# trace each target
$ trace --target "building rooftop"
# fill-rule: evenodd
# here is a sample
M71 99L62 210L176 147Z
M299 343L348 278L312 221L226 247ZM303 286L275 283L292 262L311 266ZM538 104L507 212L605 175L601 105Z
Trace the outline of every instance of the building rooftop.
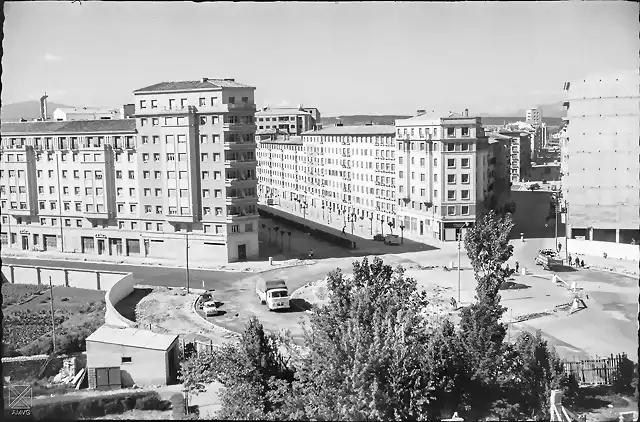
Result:
M308 131L302 134L305 135L312 136L319 135L390 135L395 134L395 126L389 125L359 125L357 126L333 126L314 131Z
M294 115L292 114L299 115L297 114L304 115L308 115L312 113L310 111L302 110L298 108L292 107L268 107L268 108L256 111L256 116L260 116L283 115Z
M79 108L71 107L65 108L57 108L55 111L59 110L68 113L110 113L110 114L119 112L119 110L115 109L104 108L86 107L77 107Z
M200 90L226 88L256 88L251 86L235 82L233 79L211 79L203 78L202 80L196 81L184 81L162 82L152 85L132 91L135 93L167 91L177 91Z
M21 122L5 123L0 124L0 132L4 135L10 135L58 133L60 134L69 133L89 133L112 132L136 132L136 124L135 119L113 119L111 120L90 120L68 121Z
M150 331L133 328L121 328L104 324L93 333L85 340L101 343L112 344L155 350L168 350L179 335L163 334L155 333Z
M268 139L270 140L263 140L259 142L262 144L276 144L297 145L303 145L302 138L299 136L292 136L288 138L282 137L280 137L274 140Z

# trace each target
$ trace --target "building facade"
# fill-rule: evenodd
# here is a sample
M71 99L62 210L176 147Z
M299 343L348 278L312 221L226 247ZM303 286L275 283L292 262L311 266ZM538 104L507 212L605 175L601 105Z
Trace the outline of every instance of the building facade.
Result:
M469 117L467 112L463 115L452 114L444 119L424 114L396 121L398 196L398 225L405 236L417 240L427 238L448 241L456 240L458 235L474 224L477 215L484 211L487 204L491 202L493 177L489 144L479 117Z
M542 110L541 110L537 108L531 108L526 111L525 119L527 123L532 124L530 125L536 126L540 125L542 122Z
M510 198L509 163L509 144L502 142L490 142L485 135L479 118L460 115L438 118L421 114L413 118L396 121L396 126L335 126L305 133L299 138L292 137L268 138L259 141L258 153L260 164L258 171L261 186L259 192L261 204L282 209L313 221L367 237L376 234L396 233L413 240L456 240L456 235L474 223L477 215L490 208L498 209L506 206Z
M531 134L527 132L515 131L501 131L499 135L509 138L511 156L510 157L510 175L512 183L527 181L529 178L531 171Z
M24 249L41 249L91 254L124 255L173 259L185 257L188 246L190 260L229 262L258 256L256 155L253 93L255 88L228 80L203 80L161 83L135 91L135 119L2 124L2 154L0 179L2 214L2 246Z
M638 260L639 228L640 222L640 165L640 125L640 97L638 93L640 78L637 69L633 71L593 76L565 84L568 93L566 133L563 137L563 176L562 183L563 197L567 204L567 220L568 232L574 248L585 247L584 253L594 253L600 255L605 252L610 256L622 255Z
M257 129L260 131L272 129L277 129L292 135L300 135L305 132L319 128L321 116L319 111L315 108L304 107L300 104L297 108L285 107L265 107L256 113L256 117Z

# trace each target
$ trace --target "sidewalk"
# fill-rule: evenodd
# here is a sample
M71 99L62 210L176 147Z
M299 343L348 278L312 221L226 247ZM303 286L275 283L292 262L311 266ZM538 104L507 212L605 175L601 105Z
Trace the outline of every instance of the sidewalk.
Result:
M140 266L159 266L173 268L185 268L184 262L175 260L152 258L120 256L107 256L87 255L59 252L40 252L16 250L5 248L1 254L2 258L53 260L73 262L116 264ZM222 271L237 272L261 272L278 268L284 268L302 265L309 265L315 263L312 261L305 261L294 259L285 261L274 261L271 266L268 261L259 261L237 262L225 264L214 264L203 262L190 262L189 269L196 269Z
M604 258L600 256L595 256L572 253L569 251L574 259L577 257L584 259L586 268L596 269L600 270L609 271L625 275L640 275L640 262L636 261L624 260L612 258ZM555 243L554 239L545 239L546 241L544 247L553 248ZM558 242L564 246L566 243L564 237L559 237ZM564 255L564 249L562 253Z

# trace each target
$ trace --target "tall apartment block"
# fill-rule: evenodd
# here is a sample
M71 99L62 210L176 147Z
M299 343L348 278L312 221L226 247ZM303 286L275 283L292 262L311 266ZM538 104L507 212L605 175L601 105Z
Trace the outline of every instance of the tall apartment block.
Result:
M321 116L319 110L315 108L304 107L300 104L297 108L285 107L265 107L256 113L256 118L258 131L266 131L274 129L293 135L298 136L307 131L316 129L320 124Z
M540 125L542 122L542 112L540 109L536 108L531 108L526 111L525 118L526 122L534 126L534 127Z
M500 131L499 135L503 137L507 137L510 145L510 151L511 155L510 160L510 178L512 182L521 182L529 180L531 173L532 166L531 162L532 154L532 144L531 139L532 135L530 132L518 131Z
M2 125L2 153L0 183L2 198L2 245L24 249L41 249L92 254L129 255L159 258L180 259L188 245L190 260L227 263L258 255L257 216L257 195L254 88L228 79L203 79L199 81L165 82L135 90L135 119L13 123Z
M446 241L456 240L458 233L464 234L465 228L473 225L477 215L488 209L505 206L508 195L504 195L509 189L503 143L495 142L490 144L478 117L469 117L467 110L463 115L452 114L444 118L435 118L426 114L420 114L412 118L396 121L398 196L398 217L408 237L418 240L425 237ZM500 184L495 184L497 172L500 176Z
M563 144L564 161L562 187L568 210L567 222L569 237L569 250L587 254L594 254L638 260L640 236L640 164L640 98L639 94L640 78L637 69L633 71L593 76L564 84L569 96L566 102L568 123Z
M304 133L300 139L284 138L261 141L259 145L259 170L261 203L295 213L319 223L357 232L361 235L385 234L392 230L416 241L432 239L455 240L457 232L474 223L476 215L490 208L504 207L509 199L509 144L502 142L490 142L484 134L479 118L460 115L438 118L420 114L414 118L396 121L396 126L336 126Z

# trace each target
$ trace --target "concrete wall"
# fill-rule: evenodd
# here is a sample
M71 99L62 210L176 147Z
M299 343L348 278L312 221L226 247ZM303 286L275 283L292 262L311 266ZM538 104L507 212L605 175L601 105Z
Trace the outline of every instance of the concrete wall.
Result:
M589 256L603 257L603 253L607 252L607 258L621 259L637 261L640 261L640 245L634 245L609 242L570 239L568 241L568 249L569 253L583 254Z
M161 385L166 385L168 369L166 356L167 352L159 350L155 350L131 347L115 344L108 344L91 341L86 341L87 355L87 368L120 367L123 387L129 387L135 384L140 386ZM122 357L131 357L131 363L122 363Z
M106 308L105 323L111 325L122 327L132 327L136 323L126 318L116 310L115 305L134 291L135 279L131 273L123 277L111 286L105 295Z
M16 265L2 265L2 273L10 283L29 284L42 284L47 285L51 276L51 281L54 286L63 286L106 291L118 281L124 277L125 273L108 272L88 270L68 269L45 267L39 267Z

